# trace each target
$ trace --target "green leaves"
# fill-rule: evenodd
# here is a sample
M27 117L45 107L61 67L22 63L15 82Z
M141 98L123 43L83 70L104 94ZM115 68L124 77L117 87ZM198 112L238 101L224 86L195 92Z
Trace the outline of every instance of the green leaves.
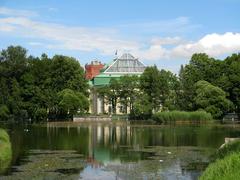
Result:
M71 114L72 115L77 114L78 111L83 114L84 113L88 110L89 105L88 100L82 93L78 92L74 92L73 90L69 89L64 89L64 90L59 92L58 95L58 102L59 110L63 113Z
M34 121L46 121L48 116L56 119L60 115L67 114L69 108L71 112L76 112L78 106L82 111L80 112L86 112L88 106L88 102L87 98L88 94L88 85L84 77L84 72L78 61L71 57L57 55L52 58L48 58L46 54L43 54L39 59L32 56L27 57L26 50L19 46L11 46L0 52L1 57L0 62L0 107L7 107L8 111L2 110L2 116L11 115L17 120L23 119L26 120L30 118ZM65 93L66 98L61 99L62 103L59 104L58 93L65 89L69 89L75 93L72 93L74 97L70 96L71 93ZM73 100L73 104L79 104L75 105L70 104L69 99ZM76 103L76 98L79 101Z
M176 95L178 87L178 80L176 76L169 71L163 70L158 70L156 66L152 66L154 67L147 67L142 75L140 79L140 86L142 91L148 96L149 102L152 106L152 107L155 113L156 112L160 110L160 108L170 109L172 108L176 108Z
M226 98L226 94L221 88L214 86L206 81L199 81L195 84L196 90L196 95L194 99L195 102L197 106L197 108L202 109L203 109L207 112L211 113L214 118L217 119L221 117L222 117L225 112L229 111L232 106L232 103Z
M66 88L74 89L74 90L83 92L83 93L87 95L87 91L88 87L87 83L84 77L84 73L83 68L82 68L77 60L71 57L70 57L58 55L54 56L52 60L50 76L52 81L51 83L52 88L58 91L60 91Z

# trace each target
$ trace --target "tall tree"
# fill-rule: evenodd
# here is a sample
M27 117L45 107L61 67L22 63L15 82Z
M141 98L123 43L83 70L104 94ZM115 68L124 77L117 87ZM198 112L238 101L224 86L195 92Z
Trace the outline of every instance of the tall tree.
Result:
M87 83L84 77L84 73L83 68L82 68L77 60L71 57L63 56L59 55L55 55L52 60L51 72L52 88L57 91L60 91L67 88L73 89L77 91L80 91L86 95L88 94L88 90L87 92L88 87Z
M221 62L212 58L210 58L207 54L203 53L198 53L200 54L193 54L189 63L189 64L184 67L181 67L181 69L179 75L181 85L182 93L180 97L181 107L182 110L195 110L195 105L193 100L194 98L195 87L194 84L200 80L204 80L209 82L215 84L214 81L219 77L219 73L221 73L216 70L221 66Z
M161 84L159 76L160 76L160 73L156 66L151 66L153 67L147 67L142 75L140 79L140 87L143 92L147 95L151 105L152 105L152 109L155 113L156 112L160 109L161 103Z
M221 118L224 114L230 110L232 106L232 102L227 99L226 97L226 93L220 88L213 85L206 81L199 81L195 84L196 88L196 95L194 99L194 100L198 109L203 109L207 112L211 113L214 118L216 119Z

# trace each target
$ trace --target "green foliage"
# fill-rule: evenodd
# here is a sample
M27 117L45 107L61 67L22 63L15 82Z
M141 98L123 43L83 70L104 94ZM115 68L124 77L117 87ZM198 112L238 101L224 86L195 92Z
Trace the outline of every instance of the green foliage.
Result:
M211 58L208 55L199 53L201 54L194 54L191 59L189 64L182 66L179 74L180 82L180 86L181 92L178 96L178 101L181 110L186 110L190 111L195 110L199 108L195 100L196 93L196 89L195 83L202 80L206 81L210 83L214 86L218 87L225 91L225 97L233 103L232 109L226 109L225 105L226 101L224 99L223 108L216 106L212 103L210 103L214 106L209 106L207 111L212 112L214 117L214 118L218 118L228 111L235 111L236 113L240 113L240 79L240 54L233 54L222 61Z
M153 111L157 112L160 108L161 102L161 88L160 73L156 66L152 66L154 67L147 67L142 75L140 79L140 86L142 91L147 95L150 102L152 106Z
M86 99L88 95L88 85L84 77L84 71L77 60L73 58L65 56L57 55L52 58L48 58L46 54L44 54L39 58L28 56L25 49L19 46L11 46L0 52L0 102L1 108L0 115L5 117L9 116L14 118L17 121L28 121L28 118L38 122L41 121L46 121L48 116L51 119L57 119L60 111L63 113L67 113L69 109L64 109L63 105L59 104L58 93L66 89L71 89L76 94L80 93L79 97L82 98L87 107L88 103Z
M240 166L240 153L238 152L237 152L229 155L222 159L220 159L213 163L209 165L200 178L200 180L217 180L221 179L222 180L239 179L240 175L240 170L239 172Z
M179 96L180 98L180 102L181 110L186 110L191 111L196 109L195 106L194 100L195 92L195 88L194 84L200 80L204 80L214 84L213 82L216 80L221 73L222 68L221 67L221 61L211 58L207 55L203 53L198 53L200 54L193 54L189 64L187 64L184 68L182 65L179 75L180 79L180 83L182 91L181 95Z
M116 108L118 101L124 108L124 113L127 113L128 106L130 108L130 112L133 108L135 100L136 101L139 91L139 77L133 75L131 76L123 76L118 79L111 79L110 82L108 86L101 87L95 88L97 89L92 89L93 91L96 90L101 98L107 103L111 104L113 113L115 114L116 112Z
M83 68L82 68L77 60L71 57L63 56L59 55L55 55L52 60L51 70L50 77L51 75L51 80L52 88L57 91L62 91L62 90L67 88L75 90L83 93L87 96L87 90L88 88L87 83L84 77L84 73Z
M149 102L152 106L153 112L155 112L159 111L161 106L164 109L173 109L177 108L177 103L176 105L177 99L177 91L179 88L178 80L176 76L169 71L163 70L158 70L156 66L152 66L154 67L147 67L142 75L140 79L140 87L144 94L146 94L148 97Z
M12 156L11 142L10 141L9 136L6 131L0 128L0 174L4 173L4 172L9 166L11 162Z
M235 140L237 141L230 142L226 144L221 148L217 150L217 151L212 157L215 159L221 159L228 155L229 155L235 152L240 152L240 142L239 140Z
M9 116L9 111L7 106L5 105L0 105L0 119L2 120L6 120Z
M82 93L78 92L74 92L73 90L69 89L65 89L58 93L58 97L59 101L58 105L60 109L58 109L62 112L60 113L69 114L72 116L72 115L77 114L78 111L82 114L86 112L88 109L89 105L88 100Z
M226 98L226 94L221 88L214 86L206 81L198 81L195 85L196 91L196 95L194 99L196 105L198 109L203 109L207 112L211 113L213 117L213 118L217 119L221 117L222 117L225 112L229 111L232 105L230 101Z
M149 100L148 98L149 98L148 96L144 94L140 94L137 99L133 104L133 109L131 110L130 117L131 120L146 120L150 118L152 113L152 105Z
M47 110L43 108L38 108L34 113L34 118L33 116L34 120L34 121L39 122L41 122L46 121L47 117Z
M153 113L152 119L157 122L160 123L168 124L169 123L174 123L177 121L182 121L199 122L204 122L212 120L212 118L211 114L207 113L204 111L187 112L183 111L171 111L169 112L158 112L154 114Z

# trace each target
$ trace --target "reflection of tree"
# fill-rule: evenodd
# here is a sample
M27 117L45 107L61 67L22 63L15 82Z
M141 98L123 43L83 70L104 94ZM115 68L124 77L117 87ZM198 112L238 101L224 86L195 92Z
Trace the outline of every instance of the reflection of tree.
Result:
M220 128L199 126L201 127L193 126L174 126L156 127L136 126L132 126L128 124L97 124L87 124L79 126L69 124L61 127L55 126L46 128L37 126L30 128L29 132L25 132L19 135L19 132L13 133L14 138L12 138L13 144L13 152L24 149L39 149L62 150L75 150L90 160L104 163L104 164L112 161L123 162L138 161L144 159L149 156L149 154L141 151L144 147L159 146L187 146L210 147L214 148L220 146L223 142L224 137L227 136L232 137L238 135L232 131ZM17 144L22 141L24 143Z
M12 157L12 153L11 144L8 133L5 130L1 129L0 130L0 174L4 173L10 165L11 163Z

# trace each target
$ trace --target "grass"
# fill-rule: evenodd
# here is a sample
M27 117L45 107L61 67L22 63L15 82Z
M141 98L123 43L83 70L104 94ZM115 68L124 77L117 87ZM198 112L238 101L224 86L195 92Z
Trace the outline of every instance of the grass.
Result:
M200 178L200 180L220 180L218 179L225 180L232 180L239 179L240 175L240 170L239 172L240 166L240 153L238 152L236 152L229 155L228 155L222 159L219 159L209 165Z
M237 141L230 142L223 147L217 150L217 152L212 156L214 160L207 168L203 173L201 177L200 176L200 180L216 180L221 179L226 180L230 180L239 179L240 175L240 170L239 172L240 166L240 140L235 140Z
M204 111L196 111L192 112L180 111L170 111L168 112L161 112L155 113L152 117L153 120L159 123L163 123L166 124L170 123L174 123L178 121L182 121L197 122L204 122L212 120L212 118L211 114Z
M221 159L228 155L229 155L235 152L239 152L240 154L240 140L235 140L237 141L230 142L227 144L222 148L218 149L216 153L212 156L214 160L215 159L216 160L217 159Z
M9 137L6 131L2 129L0 129L0 174L4 173L5 171L9 166L11 162L12 157L12 153L11 144L9 138Z

